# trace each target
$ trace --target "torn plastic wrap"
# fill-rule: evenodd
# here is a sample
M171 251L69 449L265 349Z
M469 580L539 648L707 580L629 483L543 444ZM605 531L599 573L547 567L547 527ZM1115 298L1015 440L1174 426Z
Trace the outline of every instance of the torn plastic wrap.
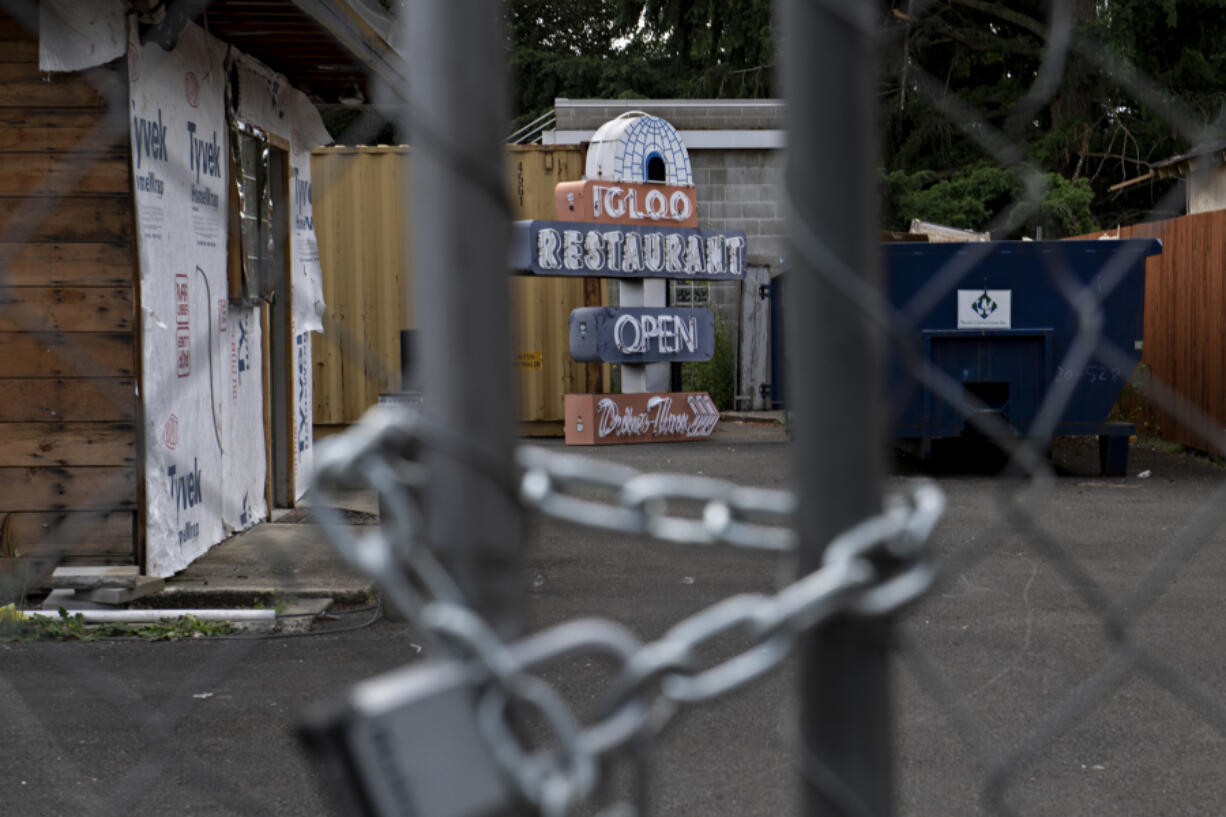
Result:
M291 262L293 278L292 314L295 332L322 332L322 316L325 309L321 272L313 219L310 154L313 149L331 141L317 110L304 94L290 86L286 78L246 55L238 54L233 59L232 73L238 85L237 96L233 106L234 116L245 125L276 136L290 143L289 161L292 187L290 202L291 232Z
M269 264L274 248L273 232L270 228L273 208L272 197L270 159L267 134L258 128L231 118L229 124L231 161L236 171L233 176L237 205L237 221L241 279L238 293L230 293L249 306L261 301L268 302L275 294L275 284Z
M241 215L247 211L247 194L238 172L231 174L237 208L236 218L231 220L232 228L237 225L238 231L240 279L239 293L231 292L231 297L243 297L252 290L252 271L247 250L248 242L247 230ZM228 116L228 127L231 168L242 168L242 156L240 130L237 122Z
M331 141L315 108L303 94L293 90L288 96L288 114L292 125L290 164L294 195L291 200L293 240L292 253L295 273L293 312L296 326L307 332L323 331L322 319L325 309L320 261L313 215L313 193L311 175L311 150Z

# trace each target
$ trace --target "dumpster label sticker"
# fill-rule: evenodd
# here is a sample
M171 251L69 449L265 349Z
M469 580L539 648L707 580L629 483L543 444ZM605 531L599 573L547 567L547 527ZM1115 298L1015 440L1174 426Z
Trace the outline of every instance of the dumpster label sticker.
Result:
M1011 290L985 290L957 290L957 329L1011 329Z

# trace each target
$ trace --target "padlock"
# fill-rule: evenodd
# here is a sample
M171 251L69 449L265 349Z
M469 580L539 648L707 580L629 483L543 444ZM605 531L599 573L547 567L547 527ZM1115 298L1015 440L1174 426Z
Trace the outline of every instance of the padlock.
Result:
M367 817L482 817L527 813L517 789L497 762L478 721L477 704L481 689L477 667L454 660L412 665L356 684L340 699L312 710L298 733L321 774L323 788L339 814Z

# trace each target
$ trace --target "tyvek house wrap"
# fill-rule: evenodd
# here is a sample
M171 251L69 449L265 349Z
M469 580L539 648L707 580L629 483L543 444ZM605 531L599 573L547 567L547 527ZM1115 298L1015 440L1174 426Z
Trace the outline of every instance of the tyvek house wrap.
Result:
M141 390L145 411L146 571L163 577L177 572L222 539L267 517L264 487L266 475L260 324L256 308L230 305L227 298L227 253L229 158L225 100L227 47L190 23L169 53L154 44L140 46L134 31L129 31L130 118L139 246L143 360ZM296 417L295 431L305 437L307 455L297 457L300 491L308 482L311 420L309 330L318 328L323 296L319 297L313 322L295 317L295 328L307 341L295 346L295 373ZM317 138L318 115L304 98L310 112L294 111L285 129L294 133L296 119L305 118L307 131ZM310 256L298 251L300 229L295 229L293 245L295 291ZM293 209L305 213L313 242L309 203ZM309 171L309 150L297 161ZM318 253L313 270L318 282Z
M237 116L241 120L290 143L291 209L292 323L293 449L292 453L296 498L302 498L308 486L313 460L312 332L322 331L322 319L325 309L320 261L313 218L310 153L312 149L331 141L318 112L305 95L290 86L286 78L246 55L235 54L234 71L238 81Z
M124 0L43 0L38 4L39 70L50 72L83 70L104 64L123 56L127 45L126 26L126 5Z

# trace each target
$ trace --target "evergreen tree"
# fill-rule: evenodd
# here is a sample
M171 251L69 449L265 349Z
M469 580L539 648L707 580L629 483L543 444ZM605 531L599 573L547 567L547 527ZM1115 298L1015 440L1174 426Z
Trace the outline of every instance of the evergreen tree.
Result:
M555 98L711 98L766 97L775 94L771 74L773 49L770 24L771 0L507 0L509 47L516 113L522 123L549 109Z
M879 0L881 27L880 83L884 226L902 230L914 217L1011 237L1042 231L1053 238L1180 212L1182 204L1172 181L1152 181L1112 191L1112 185L1148 173L1153 163L1224 134L1221 120L1226 94L1226 0ZM775 96L770 0L507 0L509 43L517 112L523 122L551 108L554 98L726 98ZM1043 192L1036 208L1021 207L1028 178L1042 182ZM1009 146L1006 152L986 147L984 142Z
M888 227L902 228L910 217L960 219L954 226L996 230L1002 236L1030 235L1038 225L1051 237L1178 213L1183 203L1171 194L1173 182L1155 182L1112 191L1113 184L1145 174L1153 163L1221 133L1213 128L1226 92L1226 3L1216 0L1061 0L1051 3L1034 0L945 0L926 4L923 14L907 14L910 4L884 6L889 25L882 82L884 186ZM1023 214L1016 206L1023 185L1017 169L984 151L966 131L986 125L1004 134L1048 184L1038 212ZM1053 29L1049 14L1057 9L1070 46L1052 85L1041 95L1031 91L1044 80L1045 57L1054 66ZM938 109L946 94L960 99L983 120L979 125L942 114ZM1157 92L1150 95L1135 77Z

